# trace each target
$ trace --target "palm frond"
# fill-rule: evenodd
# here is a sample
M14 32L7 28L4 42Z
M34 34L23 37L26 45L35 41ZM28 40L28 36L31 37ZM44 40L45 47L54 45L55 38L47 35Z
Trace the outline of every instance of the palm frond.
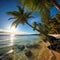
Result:
M40 29L43 27L41 23L39 23L38 26L39 30Z
M24 5L23 7L19 6L17 6L19 11L17 11L7 12L7 14L13 16L12 18L9 18L9 21L11 19L15 19L11 26L13 26L17 27L18 24L22 24L23 25L27 22L29 18L33 18L32 13L33 12L28 12L26 11L25 13L24 9Z
M17 6L17 7L19 11L19 12L23 14L24 12L24 6L20 7L22 6Z
M33 16L28 16L28 18L36 18Z
M16 20L12 23L11 27L15 26L15 28L18 26L19 22L20 21Z
M32 15L34 13L32 12L28 12L28 16Z
M33 25L33 30L35 30L37 26L37 22L34 22Z
M34 8L36 11L36 8L39 8L40 10L40 7L45 5L48 9L51 9L53 6L49 0L19 0L21 3L25 5L29 8Z
M60 13L58 14L57 14L55 18L56 18L56 19L60 24Z
M11 11L13 12L7 12L8 15L16 16L16 17L20 15L20 13L16 11Z
M10 18L7 20L15 19L17 18L12 18L14 17Z

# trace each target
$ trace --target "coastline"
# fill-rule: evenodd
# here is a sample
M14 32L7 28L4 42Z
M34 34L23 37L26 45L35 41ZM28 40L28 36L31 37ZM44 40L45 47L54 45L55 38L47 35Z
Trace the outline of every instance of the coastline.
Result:
M8 57L8 58L11 58L12 57L13 60L14 58L18 57L19 59L25 59L25 60L29 59L32 60L33 59L33 60L60 60L60 53L56 51L47 48L50 44L49 42L47 42L46 43L41 40L38 44L28 45L28 44L26 46L22 45L21 46L19 45L19 46L16 46L16 45L15 46L13 45L13 46L10 46L10 49L17 49L17 52L15 52L16 50L14 51L14 54L13 51L9 53L7 52L9 54L6 56L6 55L4 55L6 59ZM25 54L27 51L31 51L32 52L32 56L30 58L25 55ZM35 46L38 46L38 48L36 48ZM23 56L24 55L24 58L22 58ZM23 50L20 49L23 48ZM59 38L58 36L57 38ZM12 55L10 56L10 54ZM27 48L27 47L29 47ZM19 52L17 53L17 52ZM24 54L22 55L22 54ZM24 51L24 52L23 51ZM13 56L13 57L12 56ZM20 57L19 56L20 56Z

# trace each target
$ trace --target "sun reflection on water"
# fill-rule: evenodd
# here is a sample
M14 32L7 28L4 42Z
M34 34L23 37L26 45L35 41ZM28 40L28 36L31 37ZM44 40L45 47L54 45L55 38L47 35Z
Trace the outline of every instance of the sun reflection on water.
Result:
M10 36L10 45L14 45L14 36L16 35L12 34Z

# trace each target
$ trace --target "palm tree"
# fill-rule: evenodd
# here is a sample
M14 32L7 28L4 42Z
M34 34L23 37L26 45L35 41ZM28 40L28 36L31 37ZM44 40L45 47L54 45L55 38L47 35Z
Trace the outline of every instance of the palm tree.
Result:
M37 10L40 14L43 22L45 22L47 25L50 19L50 9L51 9L53 5L51 4L49 0L21 0L19 1L23 3L22 4L28 7L28 9L34 9L32 10L37 12Z
M30 8L34 7L35 9L35 7L40 9L40 8L44 6L48 8L51 8L52 4L60 11L60 6L57 2L56 0L19 0L19 1L28 6L30 7L28 8ZM40 6L39 7L39 5L40 5Z
M54 32L58 34L59 33L60 33L58 30L59 28L60 30L60 13L58 13L58 15L57 13L55 17L51 19L49 23L51 28L50 32L53 33Z
M8 19L8 20L13 19L15 19L11 26L15 26L16 27L20 24L24 25L25 24L29 25L29 26L35 30L38 30L36 31L40 32L46 36L48 35L46 34L41 30L43 29L40 29L36 28L36 24L37 25L35 21L34 24L34 25L29 24L28 21L29 18L33 18L32 13L33 12L30 12L26 11L25 13L24 8L25 7L17 6L18 7L18 11L7 12L7 14L13 16L13 17Z
M17 24L22 24L22 25L26 24L30 26L30 27L34 29L34 25L33 27L32 25L28 23L28 19L31 18L35 18L32 16L32 12L30 12L26 11L25 13L24 8L25 7L17 6L18 7L18 11L7 12L7 14L13 16L13 17L8 19L8 20L13 19L15 19L13 23L12 22L12 26L18 27L17 26L19 25ZM36 31L40 32L36 27L35 30L38 30Z
M50 17L51 19L50 15L50 11L53 6L53 5L58 9L60 10L60 6L58 4L55 0L19 0L22 4L28 7L28 9L33 9L33 11L39 12L42 20L44 23L49 24L49 21L51 20Z
M35 22L34 21L34 26L29 24L28 21L28 19L33 17L32 14L32 12L26 12L24 11L24 7L17 6L19 11L17 11L7 12L8 15L12 15L14 17L10 18L9 17L9 21L11 19L15 19L13 23L12 22L12 26L13 26L17 27L19 23L20 24L24 24L22 25L27 24L28 25L35 30L37 30L39 33L42 32L40 33L47 37L48 41L55 40L56 40L56 38L48 35L49 34L47 34L41 29L36 28L37 23Z
M40 15L42 20L46 25L51 25L48 23L52 20L50 16L50 11L53 6L53 5L58 9L60 10L60 7L55 0L18 0L23 3L22 4L28 7L28 9L31 9L36 12L39 12ZM40 32L47 37L47 39L49 42L54 44L54 41L58 41L57 40L55 37L51 36L50 36L43 31L43 28L42 30L40 26L42 25L39 25L40 29L36 30ZM36 22L34 22L34 30L35 30L37 26ZM52 3L51 4L51 2L52 2ZM46 26L45 25L45 27L46 27Z
M54 0L50 0L56 8L60 11L60 5Z

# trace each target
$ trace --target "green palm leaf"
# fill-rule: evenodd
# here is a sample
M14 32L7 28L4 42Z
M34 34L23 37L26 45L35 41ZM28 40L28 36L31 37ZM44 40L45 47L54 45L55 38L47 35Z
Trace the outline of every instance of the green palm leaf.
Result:
M16 26L19 24L20 24L24 25L26 22L27 24L27 22L29 18L33 18L32 13L33 12L30 12L26 11L25 13L24 8L25 7L17 6L18 10L18 11L7 12L7 14L13 16L12 18L9 18L9 21L11 19L15 19L13 23L12 22L12 26L18 27Z
M15 20L12 24L11 27L15 26L16 29L17 25L18 27L19 21Z
M10 18L7 20L16 19L14 18Z
M18 16L20 16L20 13L16 11L11 11L13 12L7 12L7 14L15 17L16 18Z
M25 13L24 12L24 6L20 7L21 6L17 6L18 9L21 14Z

